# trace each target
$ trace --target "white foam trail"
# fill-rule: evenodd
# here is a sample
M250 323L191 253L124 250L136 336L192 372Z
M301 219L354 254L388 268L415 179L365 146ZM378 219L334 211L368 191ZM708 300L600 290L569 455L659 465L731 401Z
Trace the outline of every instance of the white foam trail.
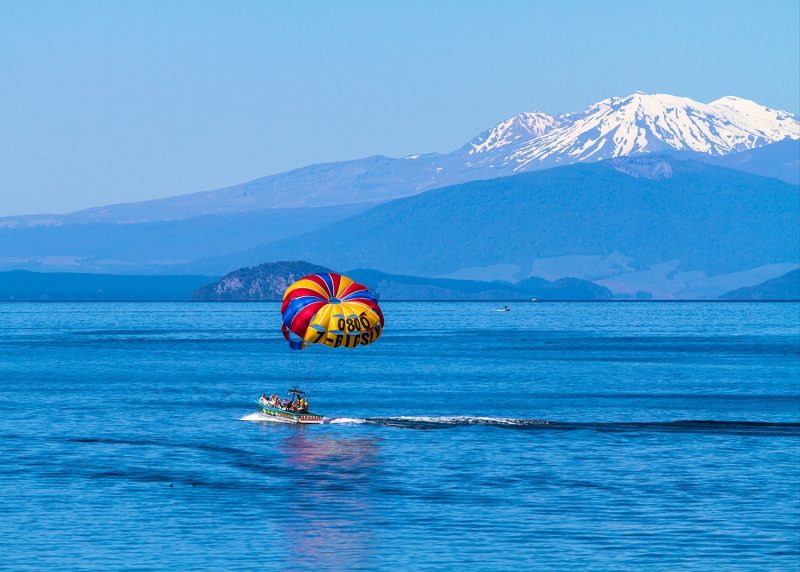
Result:
M525 419L494 417L468 416L399 416L395 417L383 418L379 421L390 422L423 423L452 425L457 424L516 425L526 425L539 424L546 425L551 423L545 420Z
M357 418L352 418L342 417L340 418L325 418L323 422L333 424L360 424L367 423L367 419Z
M387 418L393 420L414 422L437 423L445 423L449 424L458 423L479 423L483 422L496 423L509 423L518 422L518 419L506 418L480 417L465 416L399 416Z
M260 412L254 412L240 418L240 421L259 422L268 421L269 417Z

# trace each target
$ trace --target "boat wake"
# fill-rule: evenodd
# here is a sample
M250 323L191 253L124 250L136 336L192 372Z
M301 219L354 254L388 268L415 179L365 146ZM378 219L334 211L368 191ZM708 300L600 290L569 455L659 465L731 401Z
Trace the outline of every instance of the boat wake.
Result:
M260 412L254 412L244 416L240 418L240 421L257 422L268 422L274 419Z
M572 431L590 431L606 433L695 433L741 435L785 436L800 437L800 423L782 423L742 421L694 420L657 421L651 422L563 422L547 420L481 417L391 417L389 418L371 418L364 420L369 423L392 427L414 429L438 429L462 426L482 426L521 430L568 432Z
M397 416L363 418L341 417L324 418L323 424L349 425L373 425L403 429L426 430L471 426L478 426L540 431L591 431L607 433L701 433L755 435L786 436L800 437L800 423L782 422L731 421L709 420L688 420L637 422L562 422L549 420L495 417L469 416ZM257 411L241 417L241 421L260 422L270 422L274 419Z
M474 425L496 427L513 427L517 428L528 427L542 427L552 425L553 421L534 419L521 419L497 417L471 416L397 416L399 417L366 418L363 422L392 427L419 429L432 429Z
M361 424L370 423L369 419L361 418L354 418L343 417L339 418L325 418L322 423L339 424Z

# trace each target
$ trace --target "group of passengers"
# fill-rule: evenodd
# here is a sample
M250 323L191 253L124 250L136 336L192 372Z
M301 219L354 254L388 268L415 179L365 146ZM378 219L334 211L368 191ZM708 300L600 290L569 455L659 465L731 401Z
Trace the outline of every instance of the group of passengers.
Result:
M258 401L261 404L276 408L282 409L293 412L308 412L308 401L303 398L299 398L291 400L283 399L276 394L272 394L267 398L266 394L262 394Z

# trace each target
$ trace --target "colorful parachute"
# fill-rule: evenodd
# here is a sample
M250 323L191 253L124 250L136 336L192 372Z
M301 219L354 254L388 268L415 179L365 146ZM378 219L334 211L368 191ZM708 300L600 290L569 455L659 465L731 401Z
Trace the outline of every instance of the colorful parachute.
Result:
M345 276L334 273L320 273L305 276L288 287L284 294L281 310L284 336L292 349L304 349L308 343L322 344L334 348L352 348L372 343L380 337L384 323L384 319L375 297L367 288Z

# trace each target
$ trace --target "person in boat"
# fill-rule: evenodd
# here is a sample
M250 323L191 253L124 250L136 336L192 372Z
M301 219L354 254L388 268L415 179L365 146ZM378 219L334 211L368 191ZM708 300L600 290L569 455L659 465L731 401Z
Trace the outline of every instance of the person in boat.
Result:
M264 405L268 404L268 401L266 396L263 392L258 401L259 401L260 404L264 404Z
M268 405L272 407L276 407L279 405L278 400L278 396L274 394L271 394L268 401L267 402Z

